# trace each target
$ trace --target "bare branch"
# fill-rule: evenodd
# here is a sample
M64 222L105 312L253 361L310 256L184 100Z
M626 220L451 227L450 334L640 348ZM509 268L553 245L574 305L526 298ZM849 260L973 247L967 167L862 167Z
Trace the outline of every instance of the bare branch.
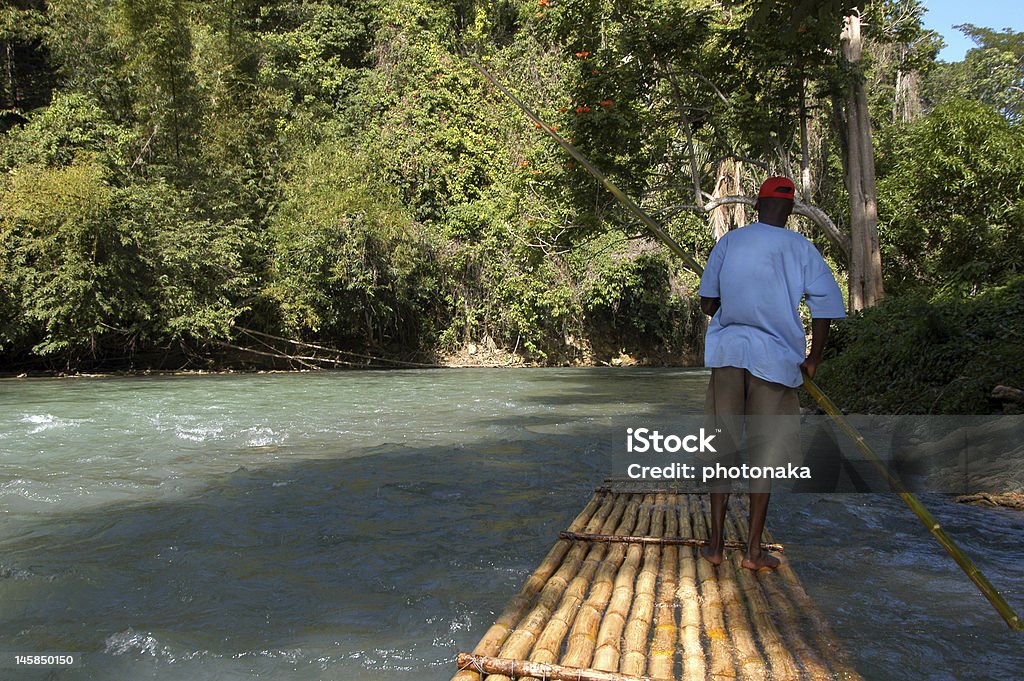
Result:
M845 256L849 258L851 248L849 238L843 234L825 212L815 206L797 201L794 205L793 213L807 218L818 228L822 231L832 244L840 250ZM685 211L708 213L721 206L741 204L754 207L756 202L755 197L730 195L715 198L702 205L688 204L679 204L662 209L658 215L664 220L668 220Z

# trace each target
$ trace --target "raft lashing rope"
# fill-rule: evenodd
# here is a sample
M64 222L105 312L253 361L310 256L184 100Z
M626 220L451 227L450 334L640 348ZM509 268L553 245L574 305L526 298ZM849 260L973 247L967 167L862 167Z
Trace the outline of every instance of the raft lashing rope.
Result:
M1024 631L1024 622L972 561L945 531L935 518L889 469L873 449L847 420L839 409L816 383L805 372L803 388L811 395L865 456L890 482L892 488L903 500L933 536L975 584L1012 630ZM699 276L704 272L702 266L676 242L658 222L653 219L597 168L573 145L562 137L515 95L498 81L491 73L476 60L466 57L482 76L517 106L538 127L576 160L657 238L686 263L687 267Z

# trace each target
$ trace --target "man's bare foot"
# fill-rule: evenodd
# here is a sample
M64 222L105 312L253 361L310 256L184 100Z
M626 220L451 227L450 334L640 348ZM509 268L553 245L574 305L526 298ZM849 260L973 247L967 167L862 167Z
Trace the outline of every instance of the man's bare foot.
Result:
M715 567L721 564L723 560L723 547L721 546L716 547L710 544L703 546L700 550L701 556Z
M779 567L780 563L778 559L766 552L762 552L755 557L745 556L741 563L742 567L755 571L763 569L775 569Z

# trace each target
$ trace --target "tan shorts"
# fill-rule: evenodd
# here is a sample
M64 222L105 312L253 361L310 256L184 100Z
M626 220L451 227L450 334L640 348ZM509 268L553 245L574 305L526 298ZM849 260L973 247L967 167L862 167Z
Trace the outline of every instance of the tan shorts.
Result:
M800 463L800 442L799 401L797 389L761 379L745 369L733 367L713 368L706 395L705 406L705 428L716 432L716 453L707 453L699 458L701 463L714 465L735 466L743 463L740 451L748 451L749 464L753 466L784 466L789 462ZM750 491L768 491L770 485L767 481L753 482ZM741 447L746 431L745 447Z

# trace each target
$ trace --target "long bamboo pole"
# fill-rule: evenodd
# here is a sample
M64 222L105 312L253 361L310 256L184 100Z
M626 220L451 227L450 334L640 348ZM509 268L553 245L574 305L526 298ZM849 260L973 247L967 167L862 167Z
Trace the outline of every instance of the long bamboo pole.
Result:
M855 445L866 457L887 479L891 487L910 508L928 530L976 585L1006 622L1011 629L1024 631L1024 623L1008 603L973 562L948 535L930 511L907 489L899 478L893 474L870 445L845 417L839 409L812 379L804 373L804 387L833 419L842 431L853 441Z
M576 147L566 140L530 109L517 97L494 78L487 69L471 58L470 61L485 78L511 100L538 126L593 176L622 204L696 273L700 275L703 269L663 228L586 158Z
M613 183L578 150L542 120L510 91L498 82L491 73L475 60L469 60L481 74L520 108L526 115L578 162L650 230L660 240L685 262L690 269L699 276L703 273L703 267L691 256L654 220ZM900 487L894 488L930 532L978 587L1012 630L1024 631L1024 622L969 558L945 532L933 516L912 493L908 491L897 481ZM841 412L811 379L805 375L803 386L807 391L837 423L874 464L884 470L890 479L895 479L884 463L856 430L842 416Z

